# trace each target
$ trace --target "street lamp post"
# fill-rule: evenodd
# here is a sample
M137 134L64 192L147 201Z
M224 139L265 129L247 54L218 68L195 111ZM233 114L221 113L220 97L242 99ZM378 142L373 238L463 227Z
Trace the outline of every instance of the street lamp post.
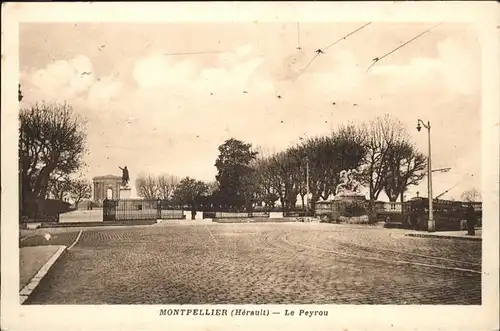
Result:
M431 127L430 122L425 123L420 119L418 119L417 125L416 129L420 132L422 126L427 129L428 133L428 190L429 211L428 228L428 232L435 232L435 224L433 216L433 203L432 184L432 180L431 157L431 137L430 133Z
M307 153L305 157L306 163L306 200L305 198L306 210L307 216L309 216L309 196L310 192L309 185L309 159L307 155ZM303 137L299 137L299 141L303 141Z
M309 188L309 161L307 156L306 159L306 212L308 217L309 215L309 193L310 195Z

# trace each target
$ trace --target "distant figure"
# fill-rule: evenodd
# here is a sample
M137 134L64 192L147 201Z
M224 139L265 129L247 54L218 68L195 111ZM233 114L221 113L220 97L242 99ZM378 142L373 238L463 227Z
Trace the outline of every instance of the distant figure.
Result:
M197 215L196 208L196 204L194 203L192 203L191 208L191 220L195 220L196 218L196 213Z
M467 224L467 228L468 232L467 235L475 235L475 231L476 217L475 211L471 203L469 203L466 209L465 213Z
M127 185L129 181L129 173L126 165L124 168L119 167L122 171L122 186L127 186Z

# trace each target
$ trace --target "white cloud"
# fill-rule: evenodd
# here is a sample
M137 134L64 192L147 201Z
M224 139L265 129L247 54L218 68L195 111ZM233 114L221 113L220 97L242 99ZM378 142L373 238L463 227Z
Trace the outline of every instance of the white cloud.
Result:
M107 172L106 162L110 162L109 169L115 169L115 163L127 164L138 173L153 163L163 171L174 171L179 175L200 175L213 164L217 145L230 135L267 147L284 147L304 132L313 135L328 131L332 124L359 118L366 119L368 110L373 117L387 111L393 113L413 126L417 110L438 126L443 118L452 118L466 125L470 123L448 113L436 112L445 105L452 111L458 111L456 105L462 104L464 117L474 112L475 98L469 103L462 102L461 95L477 92L479 66L470 52L456 40L448 39L438 44L438 56L433 58L412 58L403 65L393 65L388 56L366 73L366 65L359 61L362 56L341 48L318 57L298 80L293 80L315 54L300 51L286 55L272 54L265 58L257 54L251 46L245 45L230 52L204 57L210 64L193 61L196 57L165 56L161 53L153 53L137 59L130 68L133 81L126 81L113 76L80 75L84 72L94 72L94 66L86 56L80 56L68 61L57 61L41 69L25 73L22 78L27 103L42 100L67 101L91 119L89 137L92 171ZM437 141L447 141L458 132L443 129L434 132ZM440 161L440 145L435 147L436 163ZM102 151L103 140L112 147ZM425 136L419 135L422 141L420 145L425 149ZM276 99L277 93L283 94L283 100ZM466 149L456 147L456 153ZM133 152L124 154L125 148ZM449 146L441 147L444 153ZM353 103L358 103L359 107L353 108ZM384 98L375 98L384 93ZM333 108L332 101L338 104Z
M46 67L30 73L27 77L32 88L33 88L50 100L57 101L65 100L73 98L86 91L92 83L94 79L92 71L92 64L88 58L84 56L79 56L69 61L59 60L50 64Z
M120 97L120 93L122 88L122 83L116 80L115 76L106 76L96 81L89 87L88 92L88 103L91 109L101 109L106 106L108 106L111 101L116 101Z
M42 100L60 102L68 101L75 106L80 105L91 109L98 110L111 101L119 96L122 84L113 77L108 76L97 78L93 70L93 65L88 57L81 55L67 61L61 59L49 64L44 68L22 74L23 90L30 91L26 95L28 100L33 102Z
M390 58L383 59L370 70L370 74L384 80L394 89L403 87L425 89L436 87L442 88L450 92L462 94L473 94L478 92L480 87L480 77L481 67L478 49L473 49L467 48L454 39L449 38L442 41L437 44L438 56L434 58L413 58L407 65L396 65L386 64Z
M190 81L197 70L196 66L192 61L186 60L179 62L172 62L166 55L155 53L142 58L137 61L133 69L133 76L139 87L143 89L158 88L164 88L184 86Z

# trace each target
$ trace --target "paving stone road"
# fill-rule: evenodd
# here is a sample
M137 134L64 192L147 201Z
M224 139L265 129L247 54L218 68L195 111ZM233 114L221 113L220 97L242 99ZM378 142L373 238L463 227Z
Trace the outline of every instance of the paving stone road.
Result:
M351 227L344 225L292 223L288 224L249 224L172 225L110 229L86 229L77 244L60 259L26 303L31 304L469 304L481 304L481 243L441 239L407 237L404 230L392 229ZM77 233L68 232L60 233L58 240L74 240ZM30 245L30 238L20 244Z

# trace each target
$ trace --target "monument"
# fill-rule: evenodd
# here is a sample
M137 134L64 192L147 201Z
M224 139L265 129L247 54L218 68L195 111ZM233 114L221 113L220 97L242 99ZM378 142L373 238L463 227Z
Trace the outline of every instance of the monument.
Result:
M122 171L121 183L120 190L120 197L123 198L130 198L131 192L131 188L128 184L130 178L129 176L129 172L126 165L124 168L119 167Z
M339 175L340 181L336 188L335 195L332 202L334 207L333 210L335 211L332 216L337 222L354 223L368 223L369 221L367 214L366 198L360 191L362 186L358 180L359 174L354 168L350 170L342 170Z
M342 170L339 175L340 179L340 183L337 185L334 200L347 200L351 201L356 200L365 200L365 196L360 193L361 185L357 178L359 175L355 168L350 170Z
M103 199L110 199L115 200L120 199L120 188L122 180L120 176L112 175L106 175L102 176L97 176L93 178L93 199L98 205L102 205Z
M112 200L117 200L131 197L130 196L131 188L128 183L130 178L129 177L129 172L126 166L123 168L119 167L122 171L122 176L112 175L97 176L93 178L93 199L97 204L102 205L103 200L107 199Z

